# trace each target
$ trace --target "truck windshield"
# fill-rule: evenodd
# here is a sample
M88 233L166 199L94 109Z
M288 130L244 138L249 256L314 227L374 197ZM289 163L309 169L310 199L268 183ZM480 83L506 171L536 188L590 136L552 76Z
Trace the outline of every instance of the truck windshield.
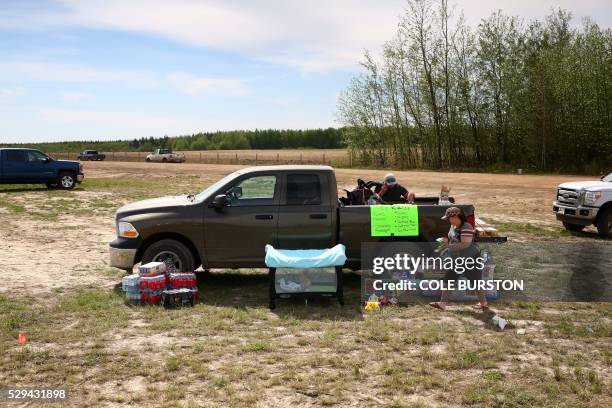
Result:
M240 172L235 172L226 176L196 195L193 201L199 203L203 202L207 198L216 191L224 185L228 184L232 180L236 178L240 175Z

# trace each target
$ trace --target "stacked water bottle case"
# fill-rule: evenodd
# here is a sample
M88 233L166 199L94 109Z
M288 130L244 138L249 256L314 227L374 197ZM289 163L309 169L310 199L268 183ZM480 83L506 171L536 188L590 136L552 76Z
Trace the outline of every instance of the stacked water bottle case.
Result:
M150 262L139 267L138 274L128 275L122 279L122 287L126 294L126 302L133 305L152 304L156 305L161 304L168 308L178 307L188 305L192 306L199 298L199 291L197 287L195 273L180 273L175 271L173 267L167 267L163 262Z

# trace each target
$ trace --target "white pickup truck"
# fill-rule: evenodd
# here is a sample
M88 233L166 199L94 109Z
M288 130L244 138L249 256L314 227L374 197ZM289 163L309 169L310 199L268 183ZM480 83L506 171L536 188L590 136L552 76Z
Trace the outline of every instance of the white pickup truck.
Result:
M171 149L156 149L154 152L146 156L146 162L160 162L167 163L165 162L180 163L185 162L185 155L182 153L173 153Z
M555 200L553 204L553 209L558 220L562 221L565 228L571 231L581 231L585 226L595 224L601 237L612 238L612 172L598 181L585 181L564 183L558 186Z

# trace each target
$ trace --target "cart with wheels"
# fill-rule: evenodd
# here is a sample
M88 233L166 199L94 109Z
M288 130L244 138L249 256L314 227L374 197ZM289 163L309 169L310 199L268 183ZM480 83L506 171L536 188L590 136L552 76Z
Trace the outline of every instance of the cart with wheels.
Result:
M325 249L295 250L276 249L267 244L265 262L269 269L269 309L275 309L277 298L295 298L304 299L307 304L309 299L328 298L333 297L337 299L340 305L344 305L342 282L342 266L346 262L345 247L340 244L332 248Z

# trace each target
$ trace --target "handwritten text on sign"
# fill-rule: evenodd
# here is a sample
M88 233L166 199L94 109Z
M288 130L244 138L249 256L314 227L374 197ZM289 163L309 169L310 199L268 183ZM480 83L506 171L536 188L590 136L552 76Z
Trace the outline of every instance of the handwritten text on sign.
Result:
M419 236L418 207L414 205L375 205L370 206L371 224L371 236Z

